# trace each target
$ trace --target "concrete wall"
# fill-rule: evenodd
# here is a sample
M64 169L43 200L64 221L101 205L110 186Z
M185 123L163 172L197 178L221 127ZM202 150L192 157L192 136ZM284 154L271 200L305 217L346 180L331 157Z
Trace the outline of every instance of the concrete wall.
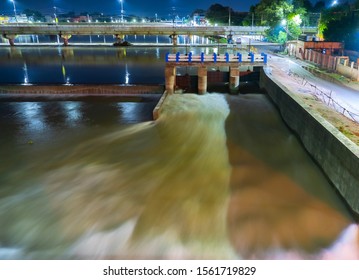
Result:
M359 69L355 68L354 67L354 62L349 63L349 61L343 64L340 63L340 60L338 60L338 63L336 68L337 72L341 74L346 77L350 78L352 80L359 81Z
M278 107L281 114L284 120L288 125L298 136L307 150L317 162L322 169L350 206L356 213L359 213L359 147L347 138L315 111L305 104L301 99L291 92L271 75L267 69L263 69L260 78L260 86L266 89L268 94Z
M289 55L295 56L300 59L310 61L318 65L323 68L330 70L334 70L338 73L350 79L355 81L359 81L359 70L357 65L353 62L349 62L349 57L345 57L333 56L327 54L323 54L319 52L312 50L305 50L305 54L293 48L293 44L288 46ZM344 65L340 62L344 60Z
M29 94L136 94L159 93L157 94L163 93L163 86L159 85L133 85L129 86L125 85L91 85L93 86L85 85L75 85L71 86L61 85L42 85L22 86L15 85L11 86L0 86L0 93L8 94L20 94L24 93Z

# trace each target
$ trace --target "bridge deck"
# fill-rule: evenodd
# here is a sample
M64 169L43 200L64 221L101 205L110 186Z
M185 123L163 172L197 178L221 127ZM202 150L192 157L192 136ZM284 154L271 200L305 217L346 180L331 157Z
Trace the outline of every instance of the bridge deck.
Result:
M174 34L181 35L192 35L207 36L226 35L230 34L235 35L263 35L265 31L270 27L264 26L177 26L161 24L111 24L97 23L75 24L71 23L67 24L40 24L20 23L18 24L5 24L1 25L1 31L2 35L54 35L58 34L71 35L124 35L170 35Z

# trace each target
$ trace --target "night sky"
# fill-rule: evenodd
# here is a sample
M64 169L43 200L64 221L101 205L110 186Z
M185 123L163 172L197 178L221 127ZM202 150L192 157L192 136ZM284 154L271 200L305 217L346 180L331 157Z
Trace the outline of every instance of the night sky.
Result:
M185 16L189 14L197 8L207 9L211 4L218 3L224 6L230 6L237 11L248 11L250 6L259 2L261 0L123 0L125 14L135 14L141 16L154 16L155 12L160 17L166 17L174 11L180 16ZM45 14L52 14L54 9L53 8L55 5L60 13L66 13L71 11L80 12L101 12L105 14L120 14L120 0L35 0L15 0L17 10L20 12L26 8L38 10ZM10 0L1 0L0 5L0 14L8 14L13 13L13 6ZM311 0L314 4L316 0ZM330 0L325 1L330 3Z

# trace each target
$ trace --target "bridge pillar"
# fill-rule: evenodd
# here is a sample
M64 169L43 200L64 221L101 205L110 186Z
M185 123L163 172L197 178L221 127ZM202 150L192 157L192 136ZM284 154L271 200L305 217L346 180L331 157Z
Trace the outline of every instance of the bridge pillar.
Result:
M230 75L229 79L230 79L229 83L229 87L230 93L237 93L238 91L239 83L240 79L239 76L239 72L240 72L238 67L230 67Z
M174 34L171 35L173 45L176 46L178 45L178 35Z
M123 35L115 34L116 42L113 44L116 45L118 44L119 45L123 43L124 41L125 36Z
M199 67L198 68L198 94L205 94L207 91L207 67L201 66Z
M176 67L172 66L166 66L165 69L165 85L167 93L171 94L174 93L175 84L176 76Z
M63 44L64 46L68 46L68 42L72 35L64 35L62 34L60 35L63 40Z
M15 46L15 45L14 41L17 35L4 35L4 39L5 37L9 42L10 46Z

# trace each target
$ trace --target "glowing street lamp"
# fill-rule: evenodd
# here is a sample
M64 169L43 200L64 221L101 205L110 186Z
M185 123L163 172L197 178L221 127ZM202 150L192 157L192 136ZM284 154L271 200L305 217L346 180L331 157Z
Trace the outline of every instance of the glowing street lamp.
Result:
M123 0L120 0L121 8L121 21L123 24L124 20L124 13L123 4Z
M57 7L56 6L52 7L54 8L54 16L55 24L57 25L58 24L57 11Z
M15 1L14 0L10 0L13 4L15 18L16 22L18 22L17 17L16 8Z
M336 0L334 0L331 4L332 7L338 4L338 1Z

